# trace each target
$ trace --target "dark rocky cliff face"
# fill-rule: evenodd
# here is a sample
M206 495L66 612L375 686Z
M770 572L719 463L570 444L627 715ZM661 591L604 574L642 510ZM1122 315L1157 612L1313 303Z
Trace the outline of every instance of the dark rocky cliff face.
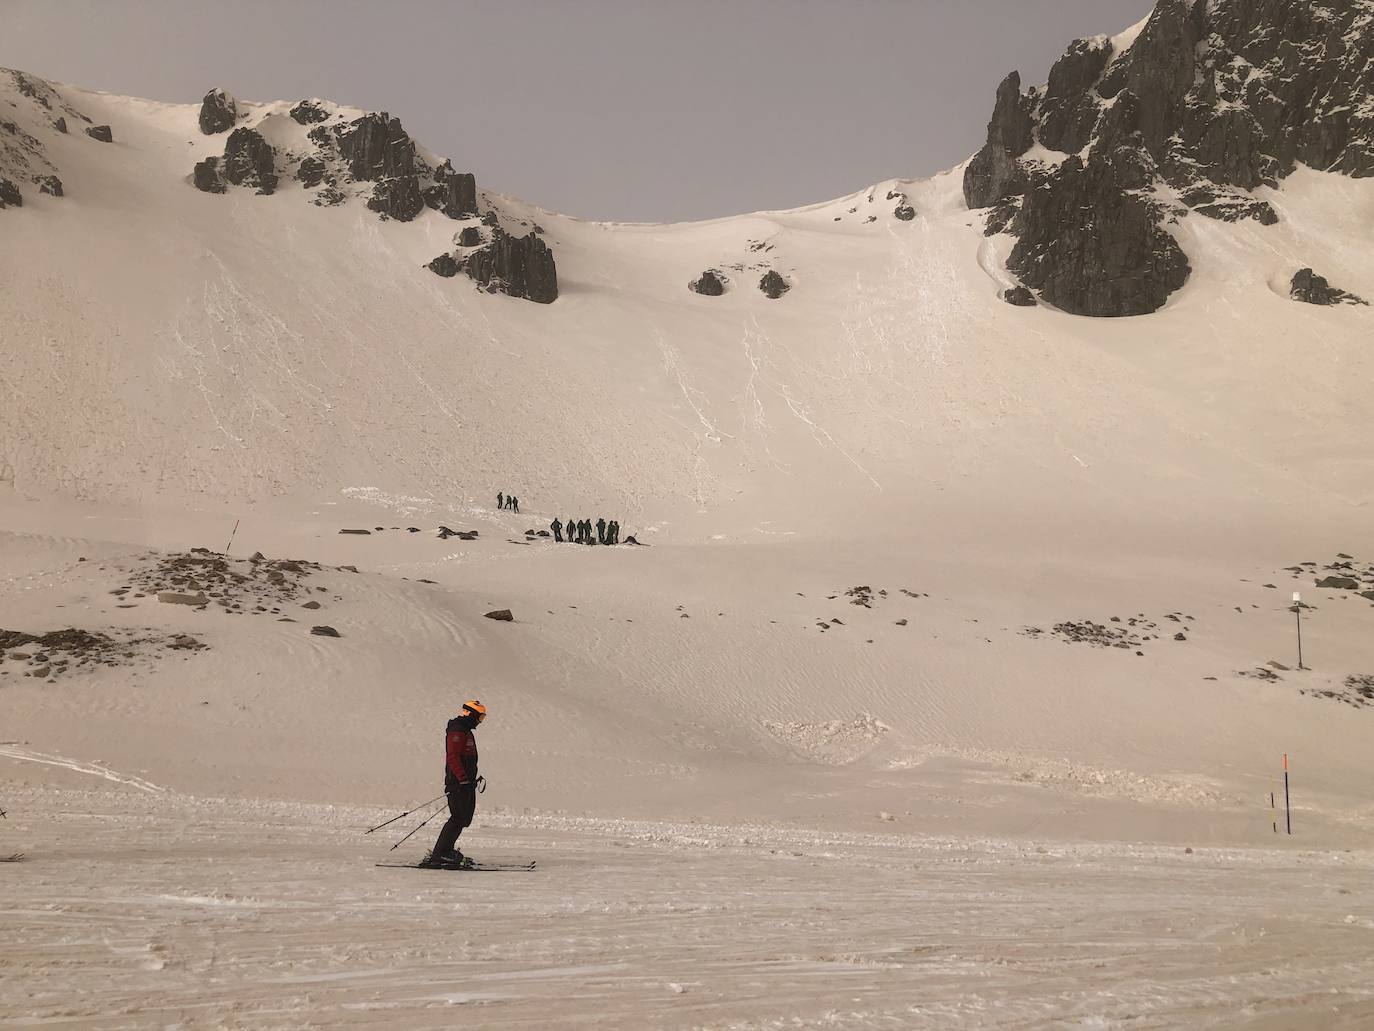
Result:
M496 227L489 243L468 255L462 260L462 270L488 292L499 292L541 303L552 303L558 296L556 268L553 254L537 234L531 233L523 237L515 237Z
M1260 186L1276 186L1301 163L1353 176L1374 176L1374 37L1364 5L1347 0L1160 0L1130 49L1117 54L1106 37L1076 41L1054 65L1045 90L1022 93L1015 73L999 86L986 144L968 164L963 185L970 208L989 208L988 232L1010 231L1019 238L1007 265L1047 301L1070 312L1099 317L1155 312L1189 277L1188 260L1168 229L1171 220L1191 213L1230 221L1252 218L1267 226L1279 220L1272 206L1249 193ZM1069 158L1030 153L1035 144ZM1163 199L1166 193L1182 197L1183 209Z
M237 105L235 99L223 90L217 88L208 92L204 97L198 120L200 130L203 134L210 135L218 133L232 127L237 122Z

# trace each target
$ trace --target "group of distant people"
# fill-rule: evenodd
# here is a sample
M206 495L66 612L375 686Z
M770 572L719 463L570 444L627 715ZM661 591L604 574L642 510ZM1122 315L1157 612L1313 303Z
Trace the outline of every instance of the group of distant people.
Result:
M594 524L588 519L579 520L569 519L566 524L555 518L550 525L556 542L566 542L590 545L615 545L620 543L620 524L614 520L609 522L600 517Z
M519 499L511 495L504 495L499 490L497 495L498 503L498 509L509 510L519 514Z

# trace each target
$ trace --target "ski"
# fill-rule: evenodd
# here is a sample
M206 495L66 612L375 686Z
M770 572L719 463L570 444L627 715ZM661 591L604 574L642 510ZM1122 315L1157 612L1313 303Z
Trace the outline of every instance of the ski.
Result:
M475 863L470 866L433 866L423 863L378 863L374 866L385 868L434 870L457 872L527 872L536 870L536 864L533 860L526 863Z
M24 853L20 853L15 853L8 856L0 857L0 862L19 862L24 860Z

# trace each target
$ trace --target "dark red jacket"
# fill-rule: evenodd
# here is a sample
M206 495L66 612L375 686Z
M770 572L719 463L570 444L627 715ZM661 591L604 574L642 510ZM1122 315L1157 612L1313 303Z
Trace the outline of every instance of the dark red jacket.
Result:
M446 732L446 762L445 785L446 791L461 784L474 784L478 775L478 752L473 731L462 716L449 721Z

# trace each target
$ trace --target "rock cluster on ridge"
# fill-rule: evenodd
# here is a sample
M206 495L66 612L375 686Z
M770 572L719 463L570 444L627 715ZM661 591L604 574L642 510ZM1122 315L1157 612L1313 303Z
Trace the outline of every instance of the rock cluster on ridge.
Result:
M1374 38L1360 5L1338 0L1160 0L1134 42L1118 53L1106 36L1076 41L1055 64L1044 89L1022 92L1018 74L1007 76L998 91L985 145L965 168L964 193L969 208L988 209L988 233L1007 231L1018 237L1007 267L1049 303L1078 315L1121 316L1154 312L1188 279L1190 264L1167 225L1189 211L1223 220L1253 219L1267 226L1279 220L1271 204L1250 195L1258 187L1275 186L1300 164L1354 176L1374 176L1374 106L1368 103L1374 65Z
M222 132L235 124L238 117L237 104L234 98L221 88L209 90L203 99L198 119L199 128L203 135L212 135Z
M1304 268L1294 275L1290 287L1290 297L1294 300L1310 304L1325 306L1340 304L1368 305L1368 302L1354 294L1331 286L1326 278L1316 274L1312 268Z

